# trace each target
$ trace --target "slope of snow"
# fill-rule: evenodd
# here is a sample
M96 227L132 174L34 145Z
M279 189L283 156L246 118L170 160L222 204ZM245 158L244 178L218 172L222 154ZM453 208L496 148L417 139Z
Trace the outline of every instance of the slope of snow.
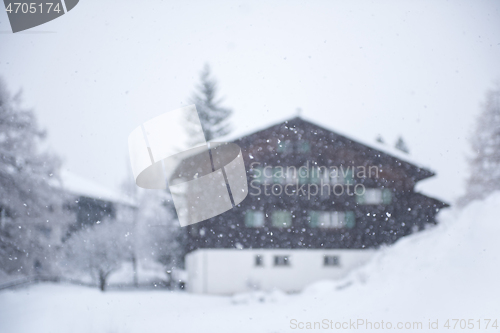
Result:
M344 329L345 332L355 331L482 332L499 332L491 325L495 319L500 326L500 226L498 215L500 204L500 192L481 202L472 203L462 211L444 212L440 217L441 225L403 239L393 246L382 249L370 264L354 272L343 281L321 281L308 287L301 294L287 295L279 292L242 294L228 297L193 295L179 292L151 291L123 292L112 291L100 294L99 290L73 286L48 284L0 293L0 332L12 333L37 332L121 332L125 333L146 332L291 332L312 330L294 328L293 324L315 322L347 323L360 320L393 325L392 329L368 329L364 326ZM475 325L472 329L447 329L444 325L448 319L462 319ZM422 329L397 330L393 328L398 324L422 322ZM429 331L428 324L437 320L439 329ZM492 319L489 329L485 329L486 319ZM322 327L315 331L336 331ZM478 329L478 319L482 326Z
M441 225L424 232L402 239L392 247L383 249L370 264L355 272L346 280L339 282L320 282L307 288L303 293L304 299L311 299L320 294L324 300L329 296L353 300L362 314L370 313L380 318L385 314L398 317L435 319L458 318L494 318L500 320L500 282L500 228L498 208L500 204L500 193L496 193L482 202L474 202L462 211L443 212L440 218ZM335 290L347 285L352 286L340 291ZM367 304L371 304L371 310Z

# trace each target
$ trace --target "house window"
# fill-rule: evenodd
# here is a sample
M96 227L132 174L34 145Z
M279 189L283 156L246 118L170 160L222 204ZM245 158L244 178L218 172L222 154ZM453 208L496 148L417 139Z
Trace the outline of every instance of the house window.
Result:
M319 184L320 182L321 177L320 170L318 167L315 166L311 168L310 173L310 182L314 184Z
M345 172L342 176L345 184L353 184L353 173L352 168L348 168L348 170L345 170Z
M286 228L291 226L292 224L292 216L290 212L286 211L274 211L272 214L272 226L278 228Z
M263 259L262 255L256 255L255 258L255 266L260 267L264 266Z
M324 266L340 266L339 256L326 255L324 257Z
M323 184L329 184L330 182L330 171L327 169L322 169L321 172L320 176L321 178L320 183L322 180Z
M292 153L294 149L293 150L294 146L293 143L289 141L280 141L277 146L277 152L282 153ZM300 153L306 153L310 151L310 145L308 141L302 140L295 143L296 151Z
M384 204L388 204L392 203L392 190L387 188L386 188L382 190L382 203Z
M257 183L264 184L268 184L272 183L275 176L274 176L278 168L274 168L270 166L265 166L267 167L257 167L252 169L252 181L256 181ZM280 178L283 178L283 176L279 174Z
M333 185L340 184L353 184L353 177L352 168L350 167L345 167L341 166L338 168L332 169L330 172L330 176L331 182L329 182Z
M280 141L278 144L277 148L277 152L282 153L292 153L293 151L293 146L290 141Z
M310 151L310 145L308 141L298 141L297 144L297 151L300 153L306 153Z
M299 167L297 171L300 185L301 184L305 184L308 183L309 179L310 170L305 168L306 167Z
M294 167L287 167L286 172L286 182L289 183L295 183L297 179L297 174L298 172L296 168Z
M345 212L341 212L335 211L330 213L330 225L327 227L334 228L341 228L344 226L345 222Z
M264 181L263 168L261 167L257 167L252 169L252 180L254 180L259 183L261 183Z
M316 228L332 229L347 228L353 228L355 225L355 217L354 212L350 211L343 212L341 211L335 211L331 212L323 211L309 211L309 222L311 227Z
M250 228L254 228L263 227L264 225L264 214L262 211L248 210L247 210L245 214L245 226Z
M286 176L286 172L285 168L281 167L277 167L273 168L273 175L272 173L273 179L273 183L277 183L280 184L284 182L285 182Z
M310 211L309 214L309 218L310 226L315 228L320 227L328 226L330 223L330 214L329 212L315 211Z
M372 188L370 189L365 189L365 192L362 194L356 194L356 199L358 204L371 205L390 204L392 201L392 191L389 189Z
M339 166L341 167L336 167L331 169L329 173L330 181L331 185L342 184L353 184L353 171L351 167L347 167Z
M345 213L344 220L344 224L346 228L350 229L354 228L355 224L355 213L352 211L346 211Z
M290 263L289 256L275 256L274 259L274 265L277 266L290 266Z
M0 207L0 229L1 227L2 229L5 224L7 220L6 215L6 213L5 209L1 209Z

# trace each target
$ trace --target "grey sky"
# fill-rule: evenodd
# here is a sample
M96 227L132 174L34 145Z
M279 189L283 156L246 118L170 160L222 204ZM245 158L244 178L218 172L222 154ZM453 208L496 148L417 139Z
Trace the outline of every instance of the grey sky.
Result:
M210 63L225 98L225 105L234 109L233 125L236 133L245 133L296 115L296 109L301 107L304 116L341 132L372 142L379 133L392 146L399 135L403 135L415 159L437 171L438 176L418 187L427 193L451 200L462 191L462 181L467 171L464 158L468 149L467 140L485 92L500 76L500 1L271 1L234 2L210 1L108 1L82 0L75 9L58 19L23 33L11 34L5 11L0 12L0 71L12 89L24 88L25 105L35 108L41 123L48 130L50 147L65 158L65 168L109 186L117 186L127 174L127 135L142 122L162 113L185 105L204 63Z

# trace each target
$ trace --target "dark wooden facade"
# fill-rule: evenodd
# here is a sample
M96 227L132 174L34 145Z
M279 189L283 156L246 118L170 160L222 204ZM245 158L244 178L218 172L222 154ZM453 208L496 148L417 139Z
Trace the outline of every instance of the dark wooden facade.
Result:
M302 165L349 168L347 167L378 166L378 177L358 177L355 171L350 180L353 187L357 184L362 184L367 188L382 189L390 195L390 200L380 204L361 204L356 195L324 195L306 196L300 192L296 195L265 195L263 190L260 196L254 187L249 187L249 194L243 202L229 211L211 219L184 228L185 248L186 253L199 248L348 248L357 249L378 247L382 244L390 244L402 237L436 223L435 217L440 209L449 206L445 203L414 191L415 184L419 181L435 175L431 171L357 142L299 118L295 118L233 141L242 148L249 184L254 180L255 171L250 166L260 162L260 167L271 166L294 166L298 169ZM355 218L349 227L331 228L314 227L311 220L312 212L316 211L325 212L347 211ZM291 213L291 224L284 227L273 226L272 215L277 210ZM252 211L262 211L264 219L263 225L258 227L250 227L246 225L246 213Z

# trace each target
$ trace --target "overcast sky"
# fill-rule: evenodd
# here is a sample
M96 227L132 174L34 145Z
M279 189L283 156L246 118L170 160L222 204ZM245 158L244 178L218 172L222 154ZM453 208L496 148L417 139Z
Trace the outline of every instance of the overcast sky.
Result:
M137 125L157 115L186 105L204 63L211 64L227 106L234 109L232 121L236 133L244 133L296 116L299 107L305 117L354 137L373 142L379 133L391 146L401 134L409 146L412 157L436 171L438 176L423 182L417 189L450 201L462 192L467 170L465 158L469 148L467 143L485 93L500 77L500 1L225 1L110 1L82 0L73 10L56 20L21 33L12 34L5 11L0 11L0 72L12 90L23 89L25 105L35 109L41 123L49 132L49 147L64 158L64 168L114 188L125 178L128 165L127 136Z

